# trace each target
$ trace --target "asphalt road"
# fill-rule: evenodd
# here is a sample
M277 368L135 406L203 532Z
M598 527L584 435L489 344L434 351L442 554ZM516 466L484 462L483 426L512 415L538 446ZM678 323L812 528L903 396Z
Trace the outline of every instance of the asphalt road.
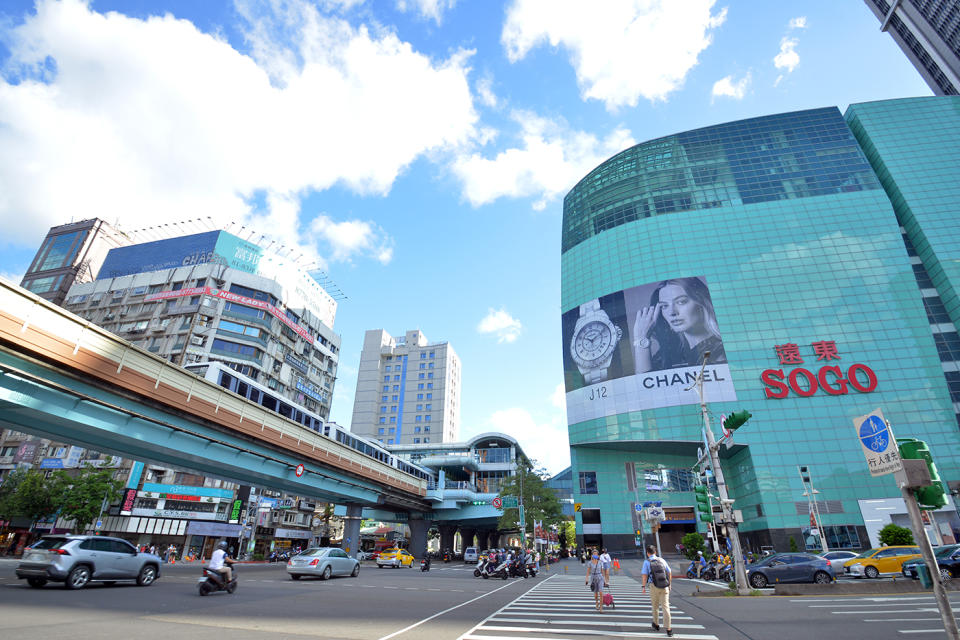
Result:
M69 591L56 584L34 590L14 577L15 561L0 561L0 635L5 638L82 639L90 638L181 639L224 637L243 640L311 637L358 640L483 640L487 639L594 640L603 637L628 638L663 638L665 633L652 631L648 596L631 576L639 574L635 561L624 561L624 572L614 577L612 588L617 608L595 612L591 594L585 590L580 563L565 561L535 579L483 580L472 577L472 568L458 563L435 563L429 574L412 569L379 569L365 562L358 578L289 581L283 565L248 565L239 567L240 589L234 594L196 595L197 565L165 566L161 579L150 587L93 585L80 591ZM932 594L865 596L711 598L691 596L694 591L711 587L677 579L671 597L675 638L694 640L806 640L813 638L890 639L945 637ZM954 606L960 614L960 594L954 592Z

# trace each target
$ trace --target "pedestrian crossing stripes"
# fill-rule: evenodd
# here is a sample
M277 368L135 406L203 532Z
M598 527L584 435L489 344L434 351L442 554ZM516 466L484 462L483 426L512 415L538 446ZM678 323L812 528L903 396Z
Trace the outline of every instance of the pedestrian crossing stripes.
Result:
M653 630L649 593L641 592L641 585L634 579L624 576L617 577L609 590L615 600L615 608L605 607L601 613L596 610L593 595L584 585L583 578L559 575L549 578L513 600L461 636L458 640L594 640L599 637L622 638L666 638L662 617L660 631ZM673 637L684 640L717 640L716 636L704 633L704 627L694 622L692 617L671 606Z
M826 613L846 619L858 619L869 627L873 625L883 625L887 628L893 627L898 633L910 638L915 635L944 634L944 627L935 598L932 594L928 595L906 596L907 595L839 598L814 598L792 599L792 603L801 603L812 609L816 609L818 615ZM951 602L954 613L960 612L960 607L953 597Z

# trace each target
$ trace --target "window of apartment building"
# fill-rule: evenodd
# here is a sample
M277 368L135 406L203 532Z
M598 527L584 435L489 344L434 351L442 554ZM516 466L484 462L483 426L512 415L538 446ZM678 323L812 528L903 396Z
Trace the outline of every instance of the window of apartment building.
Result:
M430 441L430 437L424 437L423 440L424 443L429 443Z
M384 376L384 382L389 382L391 378L389 375Z
M429 372L427 375L427 377L432 379L434 374L432 373L434 372Z
M421 422L422 420L422 415L417 415L415 418L415 422Z
M420 438L414 438L414 442L415 444L419 444L420 442Z
M392 434L395 433L395 427L389 427L388 432L388 433Z
M417 404L416 406L416 410L418 411L422 411L423 405L421 404Z
M384 403L388 401L388 397L387 395L383 395L381 398L381 402L385 402Z
M419 368L422 369L426 369L426 364L421 362Z
M417 425L414 429L414 433L419 433L421 432L421 428L418 426Z
M423 400L424 394L420 393L418 394L417 395L417 400Z
M431 430L429 425L425 426L424 427L424 432L430 432Z
M598 490L596 472L589 471L587 472L579 472L579 494L598 494Z
M386 362L387 361L391 361L393 357L389 355L385 357Z
M393 379L395 380L393 381L398 381L400 380L400 376L399 375L395 375Z
M436 352L432 351L428 353L430 358L434 358L435 357L435 353Z
M426 411L431 411L432 409L432 404L428 404L430 403L426 404Z
M399 385L393 385L392 390L395 391L399 391Z
M427 383L427 389L433 389L433 383L431 382L432 383Z
M418 379L425 379L425 374L423 373L419 373L418 375Z
M213 339L212 348L223 352L234 353L240 355L259 359L264 354L258 349L251 346L226 341L219 339Z
M427 393L425 398L429 400L432 399L432 393Z
M380 408L380 412L382 413L386 413L386 406L381 406Z
M261 337L263 332L262 329L230 321L225 319L220 319L217 329L229 332L254 337Z
M383 387L383 391L386 392L390 391L389 390L389 385L384 385Z
M385 424L386 422L386 418L384 417L380 417L379 420L379 424ZM384 429L380 429L381 434L383 430Z
M392 405L390 409L391 413L396 413L397 411L397 407L396 405Z
M430 363L429 364L429 368L432 369L434 368L434 364L436 364L432 362Z
M423 359L425 359L427 357L425 352L421 352L420 354L420 358Z
M422 383L418 383L418 390L420 390L424 389L424 384Z
M390 365L386 365L385 367L385 371L391 371L391 367Z
M390 438L392 439L388 439L387 443L389 444L393 444L394 443L394 439Z
M427 422L431 422L432 416L430 415L425 415L424 417L424 421Z
M182 282L174 282L171 287L172 292L173 291L177 291L182 289L183 287L184 282L180 281Z
M390 423L395 424L396 422L396 418L397 417L393 416L391 417L390 418Z
M391 396L391 402L397 402L398 400L398 396L396 395Z

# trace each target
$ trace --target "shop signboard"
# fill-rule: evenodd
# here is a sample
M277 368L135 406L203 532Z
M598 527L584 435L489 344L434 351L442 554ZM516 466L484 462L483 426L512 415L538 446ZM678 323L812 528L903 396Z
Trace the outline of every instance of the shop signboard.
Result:
M312 536L312 532L308 530L289 529L283 528L277 528L274 533L275 538L304 539L310 539Z
M131 515L137 496L137 490L128 488L124 492L122 501L120 515Z
M712 402L735 401L736 395L716 314L705 277L685 277L647 283L588 300L563 314L562 323L564 372L568 420L570 424L632 411L699 403L699 397L693 385L709 352L703 372L703 389Z
M14 458L15 463L27 462L32 463L35 457L41 442L34 440L30 440L21 444L18 448Z
M854 362L848 366L843 364L840 349L834 340L818 340L811 343L808 347L789 342L773 346L780 366L796 366L788 372L784 368L763 370L760 377L765 387L764 391L767 398L780 399L791 397L810 397L819 393L836 396L849 394L851 390L860 393L872 393L878 386L877 374L866 364ZM818 363L822 364L816 371L812 370ZM815 356L811 364L806 361Z

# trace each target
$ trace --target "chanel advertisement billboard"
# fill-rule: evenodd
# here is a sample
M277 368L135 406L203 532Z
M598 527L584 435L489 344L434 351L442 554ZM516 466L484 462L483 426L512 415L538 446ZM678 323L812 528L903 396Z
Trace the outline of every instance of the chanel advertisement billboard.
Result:
M690 387L700 369L705 353L709 353L704 372L704 392L707 400L712 402L737 400L716 315L705 277L688 277L655 282L612 293L584 303L562 315L565 384L568 422L574 424L585 420L645 409L699 403L696 390Z

